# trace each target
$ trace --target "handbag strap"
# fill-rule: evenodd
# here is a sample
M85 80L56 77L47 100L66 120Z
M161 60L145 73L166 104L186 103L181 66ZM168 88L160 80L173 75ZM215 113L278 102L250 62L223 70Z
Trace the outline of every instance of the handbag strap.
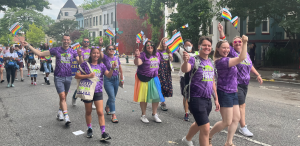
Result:
M90 62L86 62L90 70L90 73L94 72L93 71L89 63Z
M85 74L87 73L82 69L80 65L79 66L80 71L81 71Z

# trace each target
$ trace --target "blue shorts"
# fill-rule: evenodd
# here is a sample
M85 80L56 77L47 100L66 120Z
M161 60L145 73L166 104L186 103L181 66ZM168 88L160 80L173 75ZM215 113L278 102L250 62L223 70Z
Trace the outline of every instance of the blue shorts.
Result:
M43 64L45 73L50 73L51 69L51 63L44 62Z
M54 76L54 81L57 92L59 94L63 92L68 92L70 88L72 79L72 76L62 77Z
M208 123L209 123L209 118L208 118L210 113L212 109L212 105L211 100L210 98L192 97L190 98L190 102L188 103L190 112L192 113L197 125L200 126L204 125Z
M227 93L218 89L217 88L218 100L221 108L222 107L233 107L233 105L239 105L239 101L238 98L237 93Z
M36 79L37 75L38 74L32 74L29 76L34 77L35 77Z

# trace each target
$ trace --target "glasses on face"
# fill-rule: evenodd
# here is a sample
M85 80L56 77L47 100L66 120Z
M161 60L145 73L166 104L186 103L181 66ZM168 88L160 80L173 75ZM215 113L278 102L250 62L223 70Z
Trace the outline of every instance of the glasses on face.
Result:
M241 43L241 41L234 41L235 45L237 43Z
M89 43L89 41L84 41L84 43Z
M153 44L148 44L145 46L150 47L150 46L153 47Z
M108 50L116 50L113 48L108 48Z

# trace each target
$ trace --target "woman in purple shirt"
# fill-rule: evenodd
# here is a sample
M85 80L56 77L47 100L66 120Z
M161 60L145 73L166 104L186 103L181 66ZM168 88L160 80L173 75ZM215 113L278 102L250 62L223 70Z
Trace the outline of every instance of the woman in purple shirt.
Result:
M147 102L152 103L152 115L155 122L159 123L163 122L158 118L157 111L157 109L159 102L163 102L165 101L161 91L161 86L160 82L158 78L158 72L160 61L160 54L159 54L151 41L147 41L143 49L143 52L141 52L137 49L135 52L135 58L134 63L137 67L138 65L137 73L135 78L134 97L134 101L136 102L140 102L140 106L142 111L142 115L140 119L145 123L149 123L148 119L146 118L146 114Z
M247 53L247 45L248 37L243 35L243 49L239 57L231 58L227 57L230 51L229 43L226 41L221 41L217 43L215 52L214 57L216 68L218 73L217 86L217 92L220 105L221 109L220 108L222 119L222 121L217 122L211 130L209 136L210 142L211 146L211 140L214 134L221 131L226 127L228 127L228 132L226 141L225 146L234 146L232 142L233 137L238 125L240 118L240 113L238 104L237 89L237 70L236 65L243 61L246 57Z
M249 54L247 54L247 58L239 64L237 66L238 74L237 72L238 90L238 96L240 112L240 117L241 117L240 121L240 125L239 132L245 136L254 136L252 135L254 134L249 131L245 122L245 108L246 106L245 101L248 89L248 85L250 80L250 72L254 73L257 77L258 82L262 85L263 81L260 75L254 67L250 58ZM242 38L236 36L233 40L233 47L230 46L230 51L228 55L231 58L239 56L242 50L242 44L243 46ZM223 30L223 26L219 23L218 28L218 29L220 33L220 37L224 39L225 39Z

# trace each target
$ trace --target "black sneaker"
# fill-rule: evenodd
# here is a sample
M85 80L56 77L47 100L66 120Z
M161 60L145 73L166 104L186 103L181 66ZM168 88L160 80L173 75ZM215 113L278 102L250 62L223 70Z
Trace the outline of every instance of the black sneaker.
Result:
M22 83L24 80L22 77L21 79Z
M0 82L3 83L5 81L3 80Z
M50 85L50 81L49 80L45 82L47 83L45 84Z
M47 79L48 78L44 77L45 83L47 83Z
M93 133L91 128L90 127L87 131L87 138L92 138L93 137Z
M104 132L101 137L100 141L105 141L111 139L111 138L108 133L106 133Z

